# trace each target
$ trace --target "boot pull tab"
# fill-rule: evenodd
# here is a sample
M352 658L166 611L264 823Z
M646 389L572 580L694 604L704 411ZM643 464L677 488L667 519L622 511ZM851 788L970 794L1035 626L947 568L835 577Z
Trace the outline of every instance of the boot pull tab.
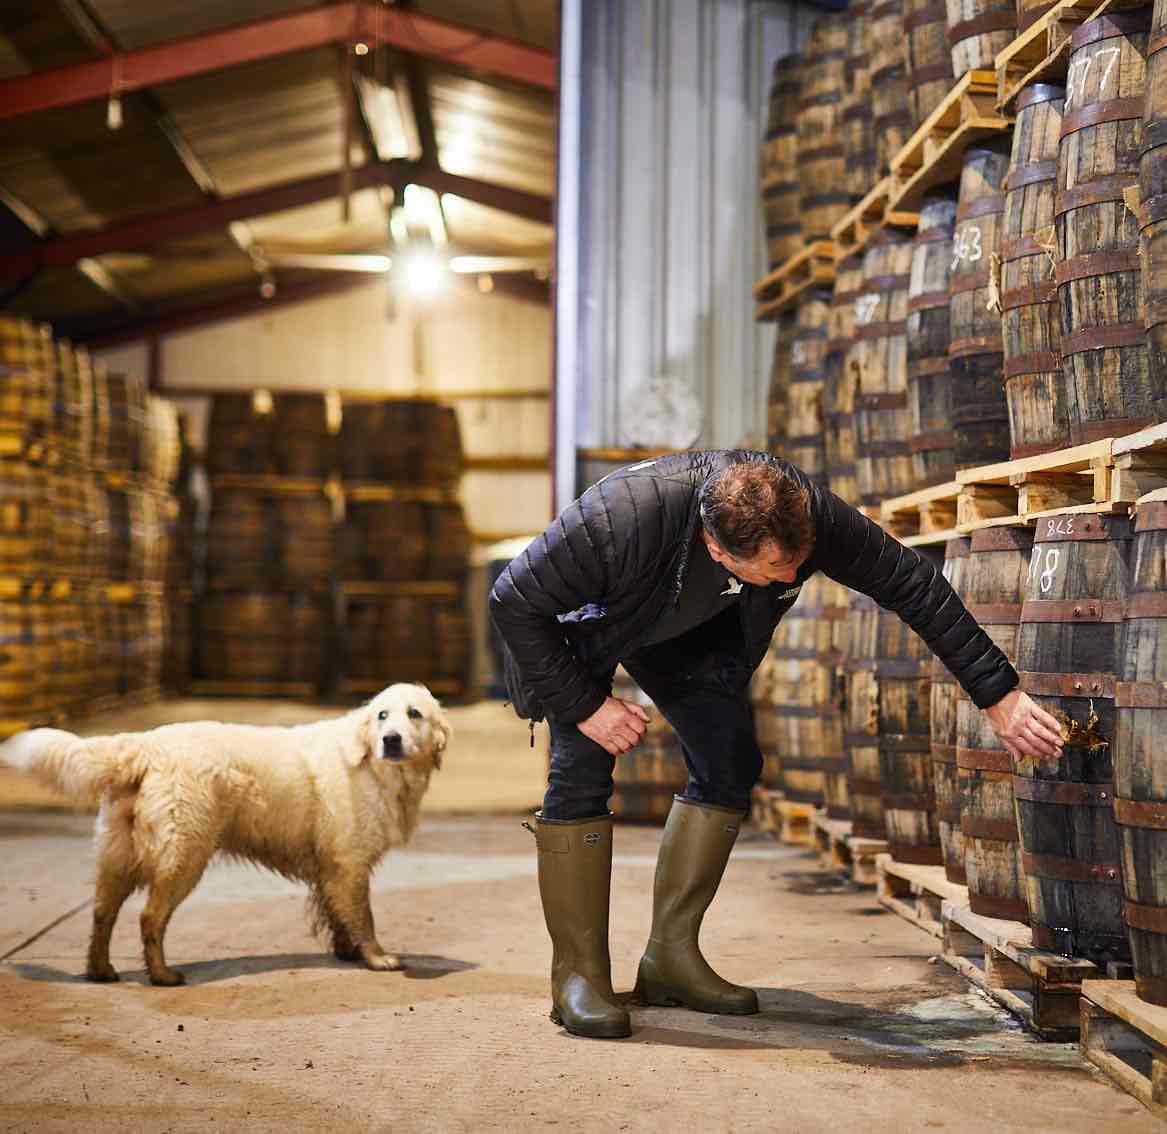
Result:
M535 724L533 720L529 720L530 748L534 750L535 744Z
M535 828L528 822L524 820L520 826L528 831L537 838L537 833Z

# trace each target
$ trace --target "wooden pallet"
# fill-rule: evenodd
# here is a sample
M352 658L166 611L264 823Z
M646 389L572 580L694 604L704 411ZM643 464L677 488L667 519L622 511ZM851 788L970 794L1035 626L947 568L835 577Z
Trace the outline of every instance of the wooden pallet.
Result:
M277 698L297 700L315 700L320 692L315 684L303 682L255 681L249 680L194 680L188 685L192 696L244 698Z
M853 883L860 886L875 886L877 881L876 858L887 852L887 842L880 840L863 838L852 835L852 823L848 820L831 819L823 809L815 812L812 822L814 841L819 854L820 864L827 870L848 875Z
M779 841L787 844L810 847L814 845L814 835L812 821L816 808L813 804L781 799L775 804L780 823L776 836Z
M1007 109L1021 90L1033 83L1063 80L1067 77L1071 36L1080 24L1099 17L1112 8L1135 5L1118 3L1114 0L1061 0L999 52L994 61L997 93L997 108Z
M958 499L961 487L957 481L951 481L882 502L880 508L880 524L908 546L942 543L959 534L956 530Z
M1167 424L1119 439L1106 439L1044 454L957 472L957 481L961 486L957 507L957 529L963 533L985 527L1022 524L1061 514L1126 513L1142 495L1167 485Z
M996 110L996 76L993 71L973 70L961 77L946 97L922 124L905 146L891 160L891 173L894 183L887 209L896 212L917 210L926 192L933 187L959 178L964 151L975 140L1010 129L1013 118Z
M1122 1089L1136 1098L1160 1119L1167 1120L1167 1008L1148 1003L1137 996L1133 981L1084 980L1081 987L1081 1046L1083 1056Z
M834 246L830 240L811 243L755 284L756 318L760 322L773 321L779 313L794 304L802 293L815 286L831 286L835 279L835 265Z
M1079 997L1083 980L1105 975L1092 961L1067 957L1033 948L1030 927L1016 922L984 917L973 912L965 902L945 901L942 910L944 929L942 959L1018 1018L1031 1030L1045 1039L1061 1041L1076 1040L1080 1026Z
M881 905L923 929L938 939L943 939L944 931L941 913L944 900L967 902L967 888L948 881L943 866L923 866L896 862L890 854L880 854L876 860L877 882L877 899Z
M881 228L887 226L916 228L920 215L913 211L890 211L887 206L894 186L894 180L889 176L884 178L832 228L831 232L836 262L862 251L871 237Z

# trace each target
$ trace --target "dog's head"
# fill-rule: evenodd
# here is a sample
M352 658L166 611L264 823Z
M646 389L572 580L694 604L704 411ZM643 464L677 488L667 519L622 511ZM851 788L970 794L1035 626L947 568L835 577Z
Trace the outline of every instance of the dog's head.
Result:
M383 760L398 765L428 763L438 770L441 766L442 754L446 749L451 731L450 725L437 700L425 686L410 684L394 684L375 696L366 707L366 743L363 754L375 761Z

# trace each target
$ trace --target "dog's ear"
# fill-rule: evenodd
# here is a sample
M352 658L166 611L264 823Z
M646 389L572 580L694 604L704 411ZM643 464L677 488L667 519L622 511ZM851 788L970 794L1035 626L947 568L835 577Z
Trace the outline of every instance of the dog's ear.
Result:
M442 766L442 755L447 748L452 731L452 727L444 714L440 712L435 722L436 736L433 759L435 770L440 770Z
M346 766L356 769L367 759L376 755L373 750L375 742L376 732L374 728L374 714L371 704L362 707L354 712L355 726L353 738L345 753Z

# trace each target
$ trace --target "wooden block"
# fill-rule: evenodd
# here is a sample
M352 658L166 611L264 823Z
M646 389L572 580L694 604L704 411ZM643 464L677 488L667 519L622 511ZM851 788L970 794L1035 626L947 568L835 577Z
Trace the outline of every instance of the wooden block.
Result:
M983 942L953 921L944 921L944 952L955 957L980 957L986 948Z
M1018 491L1010 486L994 485L968 484L962 491L958 500L957 519L958 526L973 525L981 523L989 519L1001 519L1011 517L1018 514Z
M957 521L957 498L936 500L922 504L920 508L918 528L919 534L927 534L954 528Z
M1031 472L1011 478L1018 489L1017 498L1017 513L1024 514L1039 511L1065 508L1093 502L1095 498L1095 477L1072 473L1050 472Z
M1000 951L989 947L985 952L986 968L986 981L990 987L1032 991L1033 979L1027 971Z

